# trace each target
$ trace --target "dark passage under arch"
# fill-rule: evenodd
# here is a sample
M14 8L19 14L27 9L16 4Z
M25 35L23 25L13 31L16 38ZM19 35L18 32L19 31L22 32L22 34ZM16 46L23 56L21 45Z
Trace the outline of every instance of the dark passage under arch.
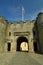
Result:
M23 42L27 42L28 44L28 39L25 37L19 37L17 40L17 51L21 51L20 48L21 43Z

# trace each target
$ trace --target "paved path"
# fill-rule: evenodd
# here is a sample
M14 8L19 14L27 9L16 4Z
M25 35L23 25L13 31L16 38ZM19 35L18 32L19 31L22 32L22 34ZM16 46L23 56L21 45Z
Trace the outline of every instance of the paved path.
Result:
M43 65L43 63L40 63L40 60L39 61L37 57L39 57L40 55L38 55L38 56L32 53L25 53L25 52L17 52L14 54L14 53L11 54L11 53L10 54L8 53L8 54L4 54L4 57L3 54L1 55L0 60L1 60L0 65ZM42 59L43 59L43 55L42 54L40 58L42 57ZM1 59L1 57L3 57L3 59ZM36 59L35 56L37 56ZM42 61L43 61L43 60ZM1 62L2 62L2 63Z

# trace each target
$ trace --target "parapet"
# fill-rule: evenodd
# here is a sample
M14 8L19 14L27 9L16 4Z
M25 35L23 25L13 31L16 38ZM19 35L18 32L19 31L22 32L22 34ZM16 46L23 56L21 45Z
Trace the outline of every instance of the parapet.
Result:
M13 25L11 24L17 25L17 24L21 25L25 24L28 25L32 25L30 24L34 22L34 20L32 21L29 20L23 21L22 20L18 22L16 21L12 22L8 22L8 20L5 20L7 19L3 16L0 16L0 22L5 23L3 24Z

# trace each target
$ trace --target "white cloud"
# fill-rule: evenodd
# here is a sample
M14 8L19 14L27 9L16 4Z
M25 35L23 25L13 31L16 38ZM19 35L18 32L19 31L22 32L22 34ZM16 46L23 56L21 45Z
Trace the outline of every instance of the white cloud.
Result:
M36 19L37 16L39 12L43 12L43 9L39 10L29 15L30 19L32 20Z
M9 12L11 16L10 15L10 20L15 20L17 16L17 19L19 19L19 17L20 17L22 13L21 12L21 7L23 6L19 5L18 7L11 6L8 8L8 12ZM43 9L41 9L34 12L35 13L31 13L25 14L28 16L24 18L26 19L25 20L27 19L25 18L29 19L28 18L31 20L32 20L36 19L37 15L39 12L43 12ZM22 17L21 16L21 18L22 18Z

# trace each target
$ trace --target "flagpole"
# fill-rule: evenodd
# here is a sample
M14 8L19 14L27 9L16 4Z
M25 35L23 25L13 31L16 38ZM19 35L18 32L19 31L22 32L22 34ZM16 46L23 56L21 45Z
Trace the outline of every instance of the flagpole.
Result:
M24 16L23 5L22 8L22 22L24 20Z

